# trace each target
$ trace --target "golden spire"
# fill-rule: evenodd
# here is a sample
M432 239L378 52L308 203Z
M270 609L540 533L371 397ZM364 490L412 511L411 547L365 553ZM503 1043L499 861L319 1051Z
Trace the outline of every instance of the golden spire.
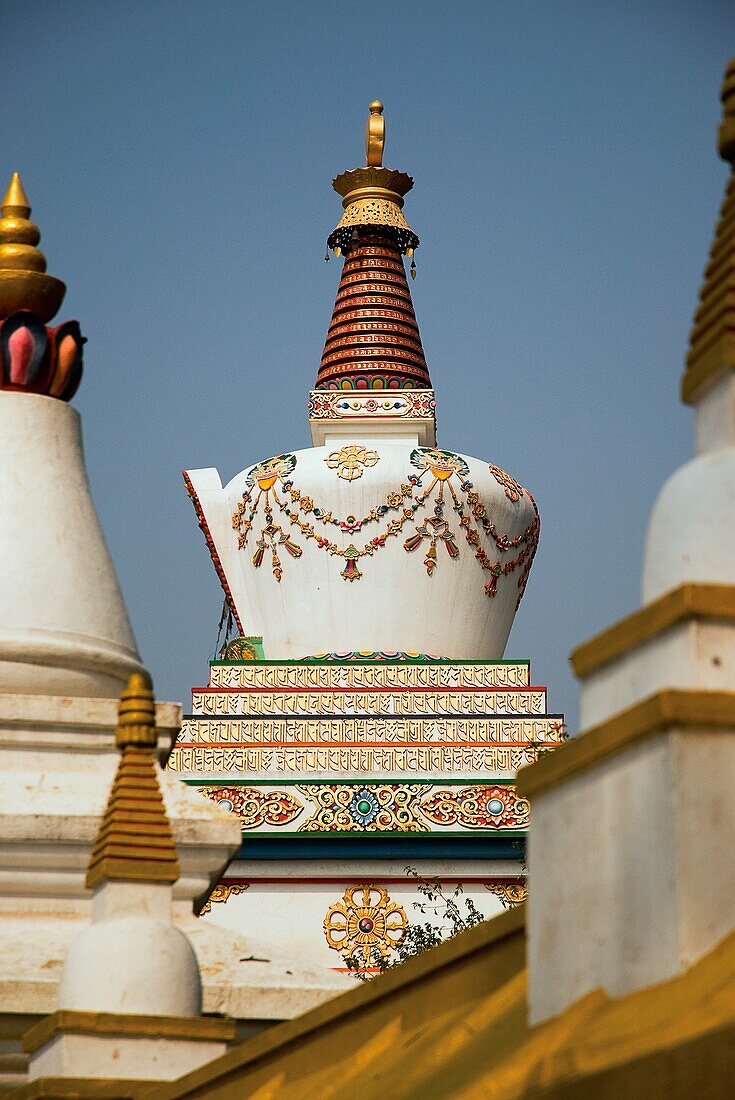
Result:
M86 880L87 887L92 888L104 881L115 880L172 883L179 878L179 867L174 840L166 814L156 771L155 754L157 740L154 699L150 677L145 671L131 675L121 696L116 741L121 757L100 828L92 853Z
M373 100L369 106L369 114L366 126L366 166L381 167L385 140L385 121L382 116L383 104L378 100Z
M413 179L405 173L387 169L382 164L385 135L382 101L374 100L370 104L365 136L366 154L366 166L342 173L333 180L333 187L343 198L344 215L328 238L327 244L337 256L352 249L359 243L360 232L371 233L384 231L398 247L399 251L411 257L420 240L408 224L402 212L404 197L413 186Z
M683 375L681 388L683 400L688 403L694 403L717 376L735 368L735 246L732 241L735 228L735 170L730 175L713 242L692 330L686 370ZM723 120L718 131L718 148L721 157L735 168L735 57L727 66L721 93Z
M67 287L61 280L46 274L46 259L38 247L40 236L39 228L29 220L31 208L19 175L16 171L12 177L1 206L0 229L0 320L19 310L31 310L44 324L52 319L60 307Z
M14 172L2 203L2 213L6 216L14 215L19 218L27 219L31 209L25 190L18 172ZM35 225L36 243L40 238L40 234ZM42 269L45 270L45 261Z

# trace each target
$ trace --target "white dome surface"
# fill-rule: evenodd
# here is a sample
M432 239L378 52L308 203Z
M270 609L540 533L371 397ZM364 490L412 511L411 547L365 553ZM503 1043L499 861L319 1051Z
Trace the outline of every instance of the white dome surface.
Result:
M729 447L701 454L677 470L663 486L652 512L647 538L644 562L642 594L644 604L654 600L665 592L686 582L714 583L735 585L735 448Z
M210 545L225 575L245 634L262 636L267 659L295 659L318 653L357 651L404 651L462 659L496 660L502 656L538 534L538 518L531 496L503 471L480 460L450 452L375 439L296 451L246 469L223 488L216 470L191 471L188 476ZM352 546L359 554L352 562L343 554Z
M70 944L64 966L58 1001L60 1008L84 1011L191 1017L201 1012L201 984L197 960L188 938L170 923L148 917L121 916L89 925Z

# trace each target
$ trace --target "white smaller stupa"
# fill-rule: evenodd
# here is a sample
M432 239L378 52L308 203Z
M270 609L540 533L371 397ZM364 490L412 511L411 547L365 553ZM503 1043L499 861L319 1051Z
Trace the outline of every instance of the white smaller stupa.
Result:
M53 323L66 289L62 281L48 274L24 186L16 173L0 205L0 561L0 866L0 1032L0 1082L19 1085L24 1078L20 1036L34 1018L38 1020L56 1009L60 975L69 943L89 921L90 895L83 884L91 850L116 767L115 734L119 694L131 674L143 671L124 601L91 495L84 458L80 415L70 402L81 380L84 338L76 321ZM289 961L240 962L263 953L256 944L194 917L194 902L204 903L224 866L240 846L240 831L232 817L173 778L160 775L160 784L182 871L174 886L174 917L192 941L201 970L205 1011L226 1012L250 1023L293 1015L324 998L329 992ZM160 702L156 708L159 759L164 762L180 725L180 705Z
M571 662L581 682L581 736L519 777L519 788L534 804L530 841L529 1000L532 1023L557 1015L580 997L600 987L614 998L665 980L687 969L714 947L735 926L735 813L735 410L735 174L731 172L697 310L682 385L683 400L694 406L696 454L667 480L653 509L646 543L641 607L574 651ZM735 168L735 59L727 69L722 94L725 115L719 131L719 154Z
M157 740L151 679L144 673L133 673L121 698L116 740L121 757L90 862L85 885L93 891L92 922L73 939L66 958L59 993L59 1010L32 1028L23 1043L31 1054L30 1081L42 1077L111 1078L171 1080L222 1053L235 1036L235 1021L201 1018L202 994L199 967L190 940L174 926L172 886L181 875L176 850L159 785L155 757Z

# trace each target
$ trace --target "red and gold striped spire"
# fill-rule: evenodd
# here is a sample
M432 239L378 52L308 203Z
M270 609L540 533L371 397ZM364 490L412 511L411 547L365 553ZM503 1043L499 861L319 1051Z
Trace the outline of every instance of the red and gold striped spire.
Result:
M403 198L414 184L410 176L381 166L385 134L381 102L371 102L366 135L366 167L342 173L333 182L334 189L343 197L344 214L326 242L337 256L344 253L345 260L316 383L317 389L341 390L426 389L432 388L402 258L403 254L411 256L420 242L402 214Z

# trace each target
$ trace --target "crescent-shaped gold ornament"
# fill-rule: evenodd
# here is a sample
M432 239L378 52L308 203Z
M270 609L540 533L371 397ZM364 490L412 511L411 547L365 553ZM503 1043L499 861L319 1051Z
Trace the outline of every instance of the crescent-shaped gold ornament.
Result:
M378 100L373 100L369 106L370 113L367 120L366 129L366 163L368 167L378 167L382 166L383 151L385 142L385 121L382 116L383 104Z

